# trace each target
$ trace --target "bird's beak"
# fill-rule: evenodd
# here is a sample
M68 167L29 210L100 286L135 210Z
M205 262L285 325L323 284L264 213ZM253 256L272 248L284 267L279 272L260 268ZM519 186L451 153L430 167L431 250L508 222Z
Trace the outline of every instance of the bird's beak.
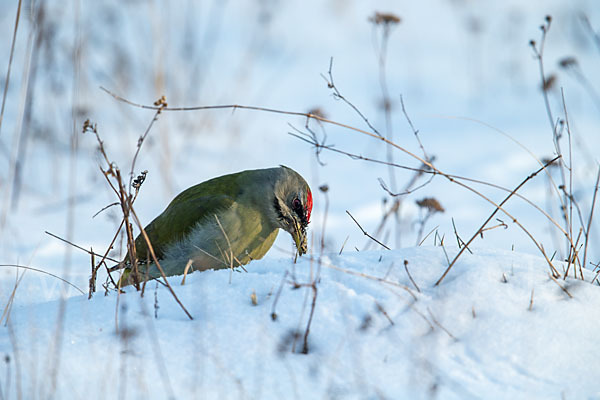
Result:
M306 230L302 228L301 224L296 223L294 226L294 231L292 234L297 250L300 256L307 253L307 243Z

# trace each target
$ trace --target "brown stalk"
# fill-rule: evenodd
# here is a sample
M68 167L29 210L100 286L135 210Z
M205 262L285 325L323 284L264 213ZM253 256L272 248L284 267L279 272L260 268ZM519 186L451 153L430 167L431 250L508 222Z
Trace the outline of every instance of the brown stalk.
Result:
M533 307L534 297L534 288L532 288L531 294L530 301L528 309L530 311L532 311Z
M550 279L556 283L560 288L561 290L567 294L569 298L573 298L573 297L567 289L563 286L560 283L555 277L550 274L549 275Z
M577 267L576 262L578 258L578 252L576 249L578 247L579 241L581 238L583 228L580 228L580 230L577 239L575 243L575 249L571 249L569 253L569 255L567 259L567 267L563 280L566 280L570 268L573 263L574 269L574 278L577 279ZM583 281L583 273L581 273L581 278Z
M147 245L153 261L159 270L164 280L167 287L175 300L180 306L191 321L193 318L179 299L175 293L173 289L169 283L161 266L156 256L153 248L149 238L138 217L133 208L129 208L136 224L140 230L143 237Z
M184 272L181 284L182 286L185 285L186 278L191 267L193 263L193 261L192 259L188 260L188 261L184 270Z

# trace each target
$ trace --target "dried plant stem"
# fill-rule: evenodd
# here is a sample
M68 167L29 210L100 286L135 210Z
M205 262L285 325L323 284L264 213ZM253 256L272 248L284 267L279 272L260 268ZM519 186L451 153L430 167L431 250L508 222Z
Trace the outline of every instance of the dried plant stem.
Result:
M191 258L187 263L185 269L184 267L184 272L183 277L181 283L182 286L185 285L186 278L191 267L192 267L193 261Z
M537 47L535 41L530 42L531 47L538 62L538 66L542 89L542 93L549 124L550 124L556 155L562 156L562 151L560 145L560 141L561 135L558 129L558 122L553 115L549 100L548 92L550 88L548 87L548 79L545 74L544 67L544 53L546 37L551 26L552 18L548 15L545 19L545 24L540 26L542 33L539 47ZM560 169L562 184L562 198L559 192L559 198L561 202L561 209L565 224L565 230L570 231L567 236L569 244L568 255L573 250L572 235L572 223L570 214L567 211L567 204L572 205L572 197L569 196L566 190L566 181L565 170L566 166L563 159L560 164Z
M339 255L341 255L346 244L349 238L349 234L344 241L342 245L338 254Z
M431 234L435 232L437 233L437 229L439 228L439 225L437 225L428 232L418 244L417 247L419 247L423 245L423 244Z
M377 136L382 137L379 131L371 124L367 118L356 106L340 93L337 87L334 82L333 77L332 69L333 65L333 57L330 57L330 63L328 73L329 78L321 75L325 80L329 88L333 90L334 98L341 100L354 110L366 124Z
M533 307L534 297L534 288L532 288L530 300L528 310L531 311L532 311Z
M560 283L552 274L549 274L550 279L556 283L559 286L561 290L567 294L569 298L573 298L573 297L567 289L563 286Z
M419 132L414 126L406 110L404 102L403 97L404 96L400 95L400 100L402 112L412 131L426 160L431 161L431 158L428 156L426 151L422 143L418 134Z
M457 240L457 244L459 248L466 245L462 239L459 235L455 224L454 218L451 218L453 228L455 236ZM467 249L469 252L469 253L473 254L471 250L467 248Z
M46 271L39 269L27 266L15 264L0 264L0 267L4 267L21 268L26 270L30 270L36 272L42 273L43 274L48 275L61 281L67 284L77 290L82 294L85 295L85 292L81 289L72 283L56 275Z
M15 46L18 29L20 18L21 8L22 4L22 0L18 0L17 11L14 26L13 35L8 63L7 71L5 81L2 103L0 111L0 135L4 113L7 95L9 85Z
M346 212L356 224L365 236L366 236L381 246L388 250L390 250L390 248L372 236L362 228L362 227L358 222L347 209Z
M149 238L138 217L133 208L130 208L131 213L147 245L153 261L156 266L160 272L163 278L168 289L175 300L186 314L191 321L193 318L179 299L175 293L173 289L169 283L161 266L156 256L153 248Z
M312 290L313 295L309 317L303 338L303 343L302 354L308 354L309 350L308 343L308 338L313 317L316 306L316 302L318 291L316 283L316 279L314 279L310 286Z
M422 292L412 277L408 269L408 260L404 260L404 267L407 274L411 282L415 287L420 294Z
M351 275L357 276L383 283L395 287L400 288L404 290L409 293L414 300L418 300L417 296L413 292L408 286L404 285L378 277L363 273L343 268L330 264L325 264L326 267L332 269Z
M161 105L156 111L152 119L146 129L144 133L138 140L136 151L132 162L130 174L129 185L129 193L131 196L131 191L133 179L135 175L135 167L136 161L142 146L147 136L154 124L157 120L163 108L166 107L167 103L159 100L160 101L156 103Z
M17 274L15 282L7 303L2 314L0 317L0 325L4 319L4 326L6 326L9 322L11 312L17 290L25 274L26 270L25 269L21 275L19 275L19 270L17 267Z
M437 319L429 307L427 307L428 312L433 323L443 330L449 337L456 341L458 340L455 336L446 329Z
M585 233L583 262L581 263L585 269L587 257L587 251L589 242L589 238L594 211L600 180L600 167L599 165L596 178L595 187L589 216Z
M285 282L288 275L289 275L289 271L286 270L283 276L273 302L271 312L271 317L274 321L277 319L276 308L279 299Z
M222 233L226 240L228 247L228 253L229 251L228 257L224 257L225 259L229 259L229 267L230 271L229 282L230 284L232 279L232 274L234 266L233 264L234 258L230 240L217 215L215 213L214 215L217 223ZM238 263L239 265L239 260Z
M459 251L458 253L450 263L448 267L435 284L435 286L439 285L456 262L458 259L485 227L488 223L511 197L526 183L533 178L553 162L561 157L557 156L541 168L524 179L496 208L484 222L480 228L475 233ZM546 255L543 249L527 230L525 231L531 238L544 256L553 273L554 274L558 275L558 273ZM514 223L518 223L517 219L512 218Z
M66 243L91 255L101 257L110 261L118 263L119 261L116 260L109 257L103 256L97 253L95 253L80 246L70 241L60 237L50 232L46 231L45 232L46 234L57 239Z
M570 251L569 256L567 260L567 268L563 278L563 280L566 280L571 265L573 265L574 274L574 278L577 279L577 265L579 249L578 251L577 248L582 234L583 228L580 228L579 233L577 239L575 243L575 249ZM584 280L583 273L580 268L581 279ZM581 265L581 263L578 264Z

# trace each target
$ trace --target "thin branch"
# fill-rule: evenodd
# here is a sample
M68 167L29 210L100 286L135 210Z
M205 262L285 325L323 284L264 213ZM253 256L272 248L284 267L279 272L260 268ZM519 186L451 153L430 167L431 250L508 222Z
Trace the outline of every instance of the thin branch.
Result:
M365 236L369 237L372 240L381 246L388 250L392 250L389 247L382 243L378 240L366 232L358 222L351 214L347 209L346 212L356 224Z
M104 207L93 215L92 218L94 218L101 213L109 208L115 206L117 206L121 203L117 202L114 202Z
M93 255L98 257L102 257L103 259L107 259L113 262L119 263L121 261L118 261L109 257L100 255L101 254L94 253L89 250L86 249L67 240L60 237L50 232L46 231L45 232L46 234L70 245L85 252L90 255Z
M404 96L400 95L400 99L401 107L403 114L409 125L421 149L426 160L431 161L432 161L430 158L427 154L418 134L418 131L414 126L406 110L404 102L403 97Z
M142 146L146 138L154 124L158 119L158 117L164 108L168 105L164 96L163 96L153 104L159 106L154 115L152 119L148 125L143 135L138 139L137 148L135 154L133 158L130 172L129 189L129 195L131 195L131 191L133 179L135 174L134 173L136 161Z
M379 137L383 137L376 128L372 125L364 114L352 103L340 93L335 84L333 78L332 70L333 62L333 57L330 57L330 63L328 73L329 78L327 78L321 74L324 80L327 82L328 88L332 89L334 93L334 98L341 100L353 109L373 132Z

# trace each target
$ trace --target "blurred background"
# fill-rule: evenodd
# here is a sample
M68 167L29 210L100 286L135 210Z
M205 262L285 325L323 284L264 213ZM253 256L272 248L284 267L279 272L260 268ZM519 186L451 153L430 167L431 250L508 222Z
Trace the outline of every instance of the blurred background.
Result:
M369 131L367 123L328 86L330 63L335 86L384 136L417 155L424 156L401 108L400 97L428 155L435 156L435 166L446 173L479 179L512 189L540 166L534 157L551 159L556 153L545 105L538 63L529 40L539 45L546 14L553 17L546 39L543 59L547 78L546 92L555 118L564 118L563 93L568 114L573 165L573 195L586 222L590 211L598 167L600 112L600 11L595 0L507 1L433 0L429 2L228 0L167 2L139 0L66 1L0 0L0 88L5 98L0 126L0 263L27 265L52 272L86 289L91 267L89 255L45 234L46 230L88 249L104 253L121 221L118 206L93 215L116 200L102 174L95 136L81 131L86 118L96 125L109 157L128 176L139 139L155 114L114 100L101 86L136 103L151 104L163 94L170 106L241 104L303 112L317 109L328 118ZM430 232L423 244L456 245L454 226L466 241L495 207L440 176L408 195L392 198L381 186L379 177L392 192L403 192L415 173L379 165L323 150L318 156L312 146L287 133L305 130L306 118L255 111L226 109L215 111L163 112L143 144L133 172L149 171L134 207L144 224L151 222L181 190L213 177L241 170L286 165L303 174L316 194L311 230L314 252L324 231L324 252L357 251L373 246L347 214L349 210L362 227L392 248L416 246ZM309 125L321 142L349 153L419 168L420 162L397 150L390 151L381 142L349 130L313 122ZM565 243L541 213L522 200L513 197L506 207L550 253L565 258ZM509 218L501 214L476 245L537 253L535 246ZM17 298L20 303L47 300L60 295L60 281L31 271L24 276ZM548 177L541 174L519 192L561 223L558 197L550 189ZM9 295L18 273L14 268L0 267L0 303ZM290 257L291 239L281 234L268 257ZM431 214L417 203L426 198L435 198L445 211ZM499 203L507 193L486 187L473 186ZM376 23L376 11L399 17L400 23ZM589 246L588 261L600 262L597 246ZM397 212L381 224L382 218L398 199ZM567 155L570 141L565 132L560 146ZM591 244L600 239L597 226L590 231ZM110 255L123 258L121 240ZM420 176L412 190L428 180ZM327 184L326 194L317 188Z

